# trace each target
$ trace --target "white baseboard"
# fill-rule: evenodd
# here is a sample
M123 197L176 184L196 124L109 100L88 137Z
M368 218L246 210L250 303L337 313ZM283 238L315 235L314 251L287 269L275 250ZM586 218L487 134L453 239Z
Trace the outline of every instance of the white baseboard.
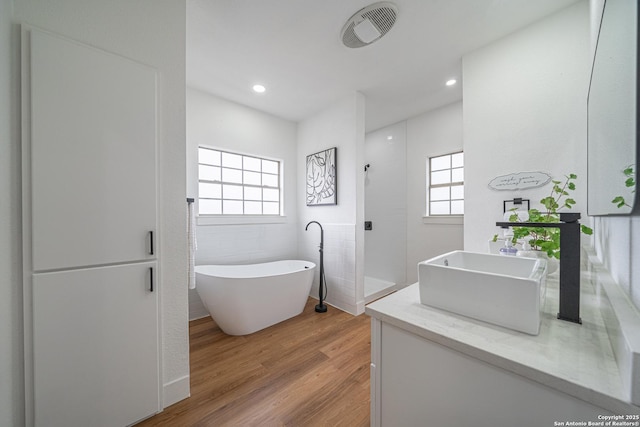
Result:
M177 379L163 385L163 409L168 407L186 398L190 397L190 375L185 376Z

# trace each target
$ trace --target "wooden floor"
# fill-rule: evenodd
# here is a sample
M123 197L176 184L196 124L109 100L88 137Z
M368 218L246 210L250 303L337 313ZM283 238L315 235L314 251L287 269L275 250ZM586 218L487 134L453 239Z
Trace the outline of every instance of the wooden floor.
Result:
M190 322L191 397L168 408L163 412L139 424L138 426L369 426L370 320L365 314L355 317L330 306L327 313L315 313L314 308L317 301L309 298L303 314L248 336L234 337L225 335L209 317Z

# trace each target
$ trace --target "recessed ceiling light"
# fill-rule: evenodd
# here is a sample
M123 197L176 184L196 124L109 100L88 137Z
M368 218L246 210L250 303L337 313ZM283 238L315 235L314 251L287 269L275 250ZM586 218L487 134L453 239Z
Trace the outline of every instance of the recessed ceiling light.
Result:
M387 136L387 140L393 140L393 136L392 135L388 135L390 136Z
M448 86L451 86L456 84L456 79L451 79L446 82L447 87Z
M260 84L256 84L253 86L253 90L257 93L264 93L266 90L265 86L264 86Z

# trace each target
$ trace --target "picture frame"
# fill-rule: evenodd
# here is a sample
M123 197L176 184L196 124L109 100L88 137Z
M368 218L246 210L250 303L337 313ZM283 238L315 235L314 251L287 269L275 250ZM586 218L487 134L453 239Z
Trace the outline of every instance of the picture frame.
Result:
M337 205L337 146L306 156L306 206Z

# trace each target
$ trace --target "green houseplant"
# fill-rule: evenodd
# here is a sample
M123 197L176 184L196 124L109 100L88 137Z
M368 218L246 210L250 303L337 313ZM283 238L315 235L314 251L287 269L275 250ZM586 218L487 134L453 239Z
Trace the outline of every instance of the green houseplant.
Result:
M575 182L577 175L571 174L566 176L564 181L552 180L553 186L549 196L539 200L544 209L530 209L528 222L537 223L554 223L559 222L559 215L558 211L565 208L570 209L576 204L575 200L570 197L572 192L576 187ZM526 227L513 227L513 242L530 239L529 243L533 249L546 253L549 258L560 259L560 228L533 227ZM581 224L581 232L587 235L593 235L593 230L589 227ZM520 222L517 214L513 212L509 219L510 222Z

